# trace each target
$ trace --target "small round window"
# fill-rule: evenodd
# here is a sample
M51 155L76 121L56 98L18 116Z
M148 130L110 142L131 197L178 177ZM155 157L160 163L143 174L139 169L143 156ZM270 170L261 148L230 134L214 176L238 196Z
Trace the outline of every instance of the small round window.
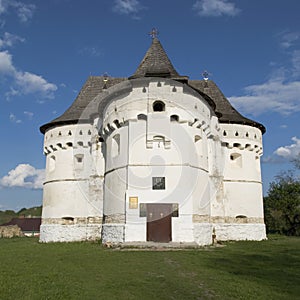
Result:
M165 106L164 102L160 101L155 101L153 104L153 111L156 112L160 112L165 111Z

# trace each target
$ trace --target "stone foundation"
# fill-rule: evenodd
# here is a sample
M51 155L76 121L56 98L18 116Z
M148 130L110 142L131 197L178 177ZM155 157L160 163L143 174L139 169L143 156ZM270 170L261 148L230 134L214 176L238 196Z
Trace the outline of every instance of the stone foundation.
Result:
M85 225L96 224L101 225L102 223L102 217L65 217L61 218L43 218L42 220L42 224L44 225L48 224L67 225Z
M104 215L104 219L103 217L104 223L108 224L114 223L112 224L117 223L119 223L124 224L125 222L125 214L114 214L110 215Z
M243 216L231 217L215 216L203 215L193 214L193 223L232 223L245 224L249 223L251 224L253 223L264 224L264 219L262 218L248 217Z
M101 234L102 224L84 224L86 225L80 224L69 225L53 224L42 224L40 227L40 242L64 242L87 241L93 241L101 239Z
M194 240L197 244L201 246L208 245L212 244L212 234L213 228L212 224L208 223L195 223L194 226Z
M73 220L55 219L49 219L43 220L43 223L40 228L40 242L64 242L89 241L98 240L102 238L102 242L116 244L125 242L125 223L117 223L99 224L100 219L89 219L89 223L85 223L79 217ZM194 218L193 229L193 236L191 240L194 238L194 242L201 246L213 244L213 233L215 236L215 240L218 241L241 240L247 240L260 241L266 239L266 229L264 224L257 220L257 223L222 223L224 222L217 223L199 222L199 217L196 223Z
M194 223L194 236L195 242L199 245L209 245L213 243L213 233L215 236L215 241L245 240L258 241L267 239L266 234L266 229L264 224L255 223L253 224L241 224L233 223L235 224L221 223Z
M259 241L267 239L266 233L266 229L264 224L232 224L218 223L216 224L212 224L215 229L216 240L218 241L239 240L248 240Z
M102 238L102 242L103 244L108 243L116 244L119 243L123 243L124 241L125 229L125 225L123 224L113 224L109 223L111 224L103 224Z

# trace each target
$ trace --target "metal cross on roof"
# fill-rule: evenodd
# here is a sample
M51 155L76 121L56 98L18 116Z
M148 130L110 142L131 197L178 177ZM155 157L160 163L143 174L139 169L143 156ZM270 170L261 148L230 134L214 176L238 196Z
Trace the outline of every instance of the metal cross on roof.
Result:
M208 71L204 70L206 71L203 71L202 75L205 81L206 79L206 82L209 78L209 75L211 75Z
M159 33L157 29L156 28L152 28L151 32L148 34L153 38L151 39L157 38L157 37Z

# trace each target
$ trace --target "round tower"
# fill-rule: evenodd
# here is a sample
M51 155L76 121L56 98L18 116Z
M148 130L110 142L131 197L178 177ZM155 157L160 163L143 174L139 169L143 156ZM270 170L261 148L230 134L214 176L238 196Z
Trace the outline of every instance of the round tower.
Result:
M162 78L148 78L146 79L136 79L115 86L113 90L107 90L108 95L102 101L98 110L103 116L101 131L106 145L105 158L104 216L102 241L115 243L141 241L157 241L192 242L196 241L200 244L211 244L212 228L209 223L210 207L210 199L208 153L208 142L218 130L211 128L211 118L215 118L212 107L196 91L184 84L170 79ZM165 231L155 229L155 226L166 226Z
M247 125L237 124L221 124L221 132L222 150L224 159L223 186L224 199L222 213L220 214L217 208L212 210L212 219L214 219L217 239L222 240L261 240L266 238L266 232L264 222L262 181L261 177L260 158L263 152L262 145L262 132L259 128Z
M69 124L48 129L45 133L44 142L44 152L46 156L46 176L44 184L42 221L40 233L40 241L43 242L93 240L100 239L101 235L102 213L102 201L103 197L102 193L103 179L101 172L101 150L97 139L98 135L97 131L93 125L87 124Z

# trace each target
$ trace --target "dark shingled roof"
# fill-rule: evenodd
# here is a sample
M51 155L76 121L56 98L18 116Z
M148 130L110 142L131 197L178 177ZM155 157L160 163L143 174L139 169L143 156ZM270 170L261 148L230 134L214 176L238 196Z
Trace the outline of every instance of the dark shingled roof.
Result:
M180 76L174 68L161 44L157 38L154 38L151 45L142 61L133 76L126 78L108 78L107 82L103 76L92 76L88 78L74 102L61 116L46 124L40 127L41 132L45 133L47 129L66 124L87 123L91 122L90 116L97 113L97 102L102 100L109 94L114 95L117 91L110 91L119 83L124 82L121 89L127 88L125 81L130 82L136 81L139 78L154 77L169 78L186 84L192 88L205 99L215 112L221 123L228 123L245 124L259 128L264 133L266 128L261 124L244 117L232 107L228 100L213 81L209 80L188 80L188 76ZM84 112L84 110L89 106L88 110ZM91 111L91 109L96 111Z
M40 231L41 219L40 217L36 218L14 218L10 221L6 223L1 225L1 226L18 225L24 233L25 232L38 232Z
M215 111L219 119L220 123L230 123L243 124L253 126L259 128L264 134L266 130L265 127L261 124L243 116L231 105L229 101L214 82L210 80L189 80L189 85L194 88L201 91L207 95L215 102L216 106Z
M172 64L167 55L160 42L157 38L153 38L152 43L150 47L146 53L143 59L135 72L129 79L132 79L144 77L154 77L171 78L180 80L186 80L189 78L185 76L180 76Z
M90 122L90 119L82 119L82 113L91 101L99 94L109 88L123 81L127 80L127 78L114 78L108 77L106 83L103 76L90 76L85 83L75 100L67 110L59 117L46 124L45 124L40 127L40 130L43 134L48 129L58 125L75 124L80 120L82 122Z

